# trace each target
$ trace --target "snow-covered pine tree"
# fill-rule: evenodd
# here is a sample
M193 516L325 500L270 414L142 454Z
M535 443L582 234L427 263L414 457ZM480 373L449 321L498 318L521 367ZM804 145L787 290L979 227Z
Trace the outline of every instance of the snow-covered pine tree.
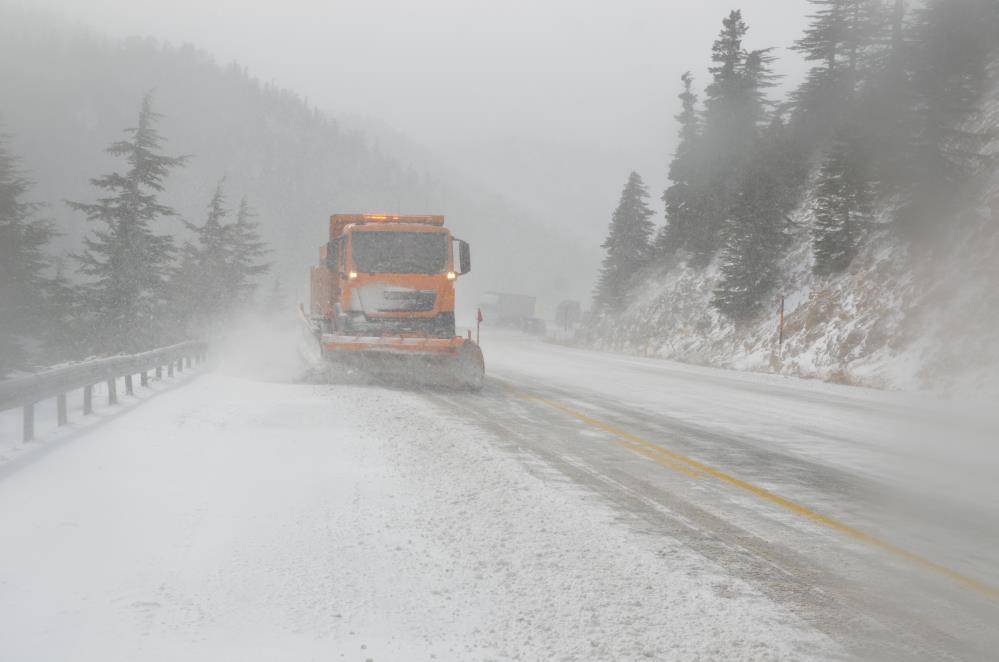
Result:
M8 150L8 137L0 133L0 376L26 366L30 356L23 341L28 338L37 339L45 334L48 290L51 282L44 274L49 264L43 250L55 233L49 222L36 218L40 204L24 200L33 183L21 173L19 159Z
M699 161L700 120L697 109L697 96L693 90L693 79L689 71L681 76L683 90L678 96L681 102L681 111L675 117L680 127L678 134L678 144L669 168L670 185L663 194L666 223L657 236L655 242L655 253L660 256L670 255L681 249L689 248L702 213L703 184L700 179L702 172Z
M92 203L68 202L72 208L84 213L88 220L101 226L84 239L84 250L75 257L83 274L92 280L80 289L81 297L94 322L85 327L93 329L91 347L102 354L144 349L173 336L177 331L171 327L175 314L166 315L167 276L175 249L171 235L156 234L152 226L159 219L176 215L172 208L159 202L158 196L164 189L164 180L171 170L183 165L187 157L170 157L158 153L162 139L155 126L160 115L153 111L151 94L146 94L142 101L136 127L127 129L128 138L112 144L106 151L125 160L127 167L123 172L115 172L92 179L90 183L105 194Z
M237 211L235 223L228 225L226 231L230 254L227 278L227 283L238 305L245 305L250 302L259 285L256 279L270 271L271 264L263 260L270 251L260 237L258 223L254 220L257 214L244 196L241 200Z
M636 274L648 264L651 254L650 239L655 226L650 219L654 212L647 205L648 191L639 173L631 172L622 192L618 205L613 214L607 238L602 245L606 252L594 296L594 308L600 312L613 313L623 309Z
M837 134L822 163L817 184L813 212L815 221L812 230L812 244L814 257L813 272L821 276L844 272L855 257L863 235L872 218L874 196L866 166L868 160L858 132L843 128Z

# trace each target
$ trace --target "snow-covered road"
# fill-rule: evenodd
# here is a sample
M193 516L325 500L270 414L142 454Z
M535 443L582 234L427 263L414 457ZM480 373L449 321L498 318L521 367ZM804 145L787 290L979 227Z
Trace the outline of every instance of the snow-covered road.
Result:
M991 659L999 643L999 538L999 423L993 406L961 406L924 397L722 370L561 347L524 337L498 334L484 337L492 388L474 399L458 394L434 396L486 428L491 426L511 445L555 467L632 515L641 528L679 539L793 610L853 653L866 659Z
M228 369L201 375L100 420L52 435L0 466L0 660L796 659L871 658L988 659L999 643L996 603L986 592L999 581L994 474L986 424L943 443L936 435L943 417L913 414L910 400L893 395L584 352L523 338L485 335L490 383L481 394L266 381ZM823 516L843 530L761 496L746 485ZM892 549L850 536L850 530L872 535ZM965 462L955 440L983 461ZM684 458L742 482L728 483ZM900 550L933 563L927 567L891 550Z

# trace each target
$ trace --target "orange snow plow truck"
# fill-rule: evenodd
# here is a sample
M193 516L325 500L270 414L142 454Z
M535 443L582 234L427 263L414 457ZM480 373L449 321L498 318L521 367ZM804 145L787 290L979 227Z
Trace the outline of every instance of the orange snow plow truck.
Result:
M440 215L337 214L330 218L329 241L320 247L319 264L311 269L311 306L308 322L329 362L393 380L419 384L480 389L484 381L484 360L479 346L470 339L455 335L455 280L471 270L469 243L453 238Z

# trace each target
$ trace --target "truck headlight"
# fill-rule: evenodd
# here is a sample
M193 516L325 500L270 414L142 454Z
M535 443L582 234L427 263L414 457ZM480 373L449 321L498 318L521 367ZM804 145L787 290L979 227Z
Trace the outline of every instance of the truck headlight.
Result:
M446 277L449 280L455 280L456 278L456 273L451 271L447 272Z

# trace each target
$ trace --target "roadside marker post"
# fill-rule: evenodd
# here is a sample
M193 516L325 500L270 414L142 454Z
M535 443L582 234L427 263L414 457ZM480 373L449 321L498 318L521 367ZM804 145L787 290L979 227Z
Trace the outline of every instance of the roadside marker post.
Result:
M781 294L779 301L779 313L778 336L778 349L777 358L779 363L782 358L783 330L784 326L785 300L785 296Z

